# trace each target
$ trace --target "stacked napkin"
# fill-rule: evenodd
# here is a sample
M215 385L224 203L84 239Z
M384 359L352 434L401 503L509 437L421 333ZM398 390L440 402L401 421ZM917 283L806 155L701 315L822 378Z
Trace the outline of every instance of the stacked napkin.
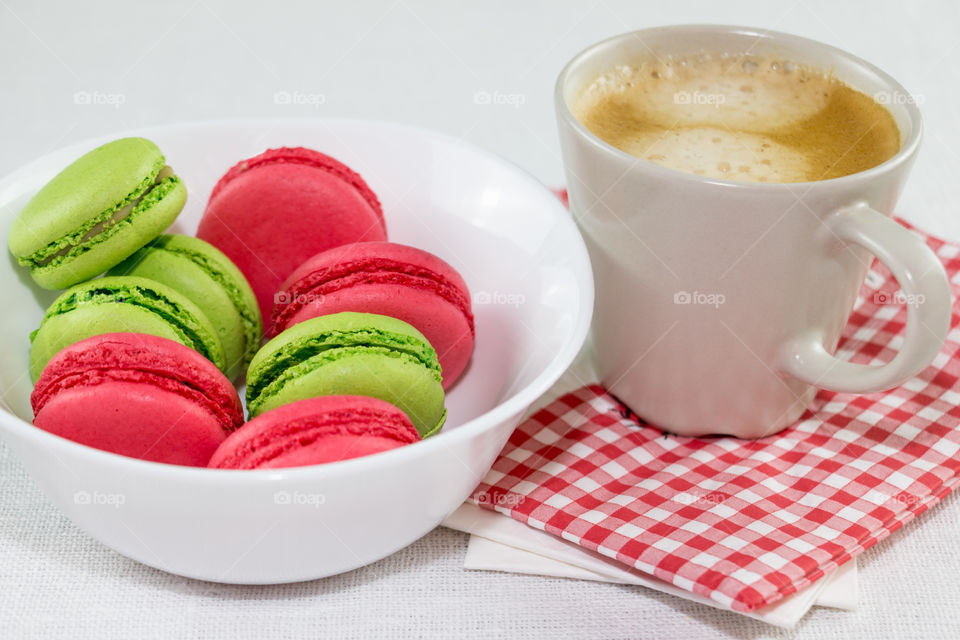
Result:
M642 584L789 627L815 602L849 608L856 604L841 596L856 590L851 559L930 507L960 483L960 377L958 314L954 311L949 338L934 363L918 376L890 392L858 396L821 391L800 421L783 432L753 442L727 437L689 438L669 435L647 425L594 382L588 349L532 416L519 426L471 500L474 506L457 511L446 524L511 546L510 550L473 539L467 563L486 568L525 567L532 572ZM877 262L867 278L838 349L839 356L863 364L887 362L899 347L907 310L888 301L898 300L896 280ZM920 233L945 264L951 281L960 281L960 247ZM505 517L538 531L534 538ZM478 517L481 509L496 519Z

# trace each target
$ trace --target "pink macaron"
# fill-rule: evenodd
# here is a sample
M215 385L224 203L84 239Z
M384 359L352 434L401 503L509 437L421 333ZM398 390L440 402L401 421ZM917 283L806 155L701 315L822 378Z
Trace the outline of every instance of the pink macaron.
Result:
M213 453L229 434L243 423L242 407L235 388L213 363L192 349L166 338L136 333L113 333L98 335L73 344L58 352L45 367L31 395L35 426L68 439L110 452L151 461L194 466L205 466Z
M387 242L366 242L337 247L316 255L296 269L279 288L273 312L274 333L279 333L293 325L314 317L347 311L379 314L395 317L412 325L424 335L437 352L442 370L443 388L449 388L466 368L473 350L475 331L469 290L464 280L452 266L429 252L409 246Z
M380 204L376 196L359 175L332 157L307 148L280 148L270 150L234 165L215 185L197 232L198 237L217 247L232 260L248 279L257 297L264 319L269 318L275 292L283 280L301 263L318 252L352 242L387 240L386 228Z
M227 438L214 453L208 467L224 469L263 469L314 465L360 457L397 448L421 440L420 435L404 412L390 403L373 397L344 395L314 397L284 405L259 415Z

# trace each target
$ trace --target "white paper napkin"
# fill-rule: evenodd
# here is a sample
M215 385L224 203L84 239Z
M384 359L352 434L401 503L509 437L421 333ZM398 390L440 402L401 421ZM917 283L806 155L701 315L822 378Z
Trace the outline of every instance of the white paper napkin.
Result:
M500 571L638 585L718 608L724 608L716 602L678 588L669 583L628 568L617 562L497 513L469 504L464 504L443 522L444 526L472 534L464 562L465 569ZM851 561L805 589L765 608L744 615L784 628L793 627L814 604L850 610L855 609L857 601L857 578L855 561Z
M441 524L447 527L472 534L464 564L466 569L491 570L639 585L717 608L723 608L719 603L680 589L669 583L640 572L631 570L612 560L495 512L468 503L463 505ZM856 560L852 560L807 588L767 607L745 615L785 628L793 627L814 604L853 611L857 607L858 589ZM569 369L530 409L528 416L566 393L596 381L597 377L593 364L592 334Z

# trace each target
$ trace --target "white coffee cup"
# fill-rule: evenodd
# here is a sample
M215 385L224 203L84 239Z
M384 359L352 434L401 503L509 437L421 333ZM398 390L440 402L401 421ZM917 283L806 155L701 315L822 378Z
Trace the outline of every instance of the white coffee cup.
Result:
M876 67L840 49L792 35L728 26L669 26L636 31L605 40L580 53L560 73L554 97L571 208L589 247L597 283L593 328L598 372L605 387L651 424L681 435L729 434L752 439L779 431L799 418L819 388L850 393L870 393L898 386L928 366L943 345L950 324L951 292L942 264L919 238L889 217L916 155L921 135L921 117L914 100L887 100L902 135L900 152L881 165L849 176L815 182L780 184L723 181L672 170L627 154L595 137L574 116L571 109L581 91L602 72L654 55L683 55L706 51L773 56L833 71L840 80L867 95L910 96L900 84ZM832 356L874 255L893 272L908 303L908 322L897 355L887 364L854 364Z

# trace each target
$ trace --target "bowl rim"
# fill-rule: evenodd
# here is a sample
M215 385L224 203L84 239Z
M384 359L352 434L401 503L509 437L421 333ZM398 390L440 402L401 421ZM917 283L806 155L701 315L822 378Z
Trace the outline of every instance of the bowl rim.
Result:
M402 447L373 455L318 465L259 470L227 470L185 466L142 460L94 448L39 429L12 412L4 399L0 397L0 433L8 431L19 439L33 440L38 446L54 448L53 453L63 452L75 456L89 456L92 464L110 466L129 473L135 471L143 475L234 486L287 481L306 481L344 474L358 474L388 465L402 465L415 458L429 456L439 447L450 448L460 442L500 425L514 415L523 413L560 378L580 351L589 330L594 300L594 283L590 259L583 239L573 219L554 193L527 170L495 153L459 138L423 127L374 119L334 117L286 117L282 118L239 118L196 120L133 128L87 139L51 151L28 162L0 179L0 201L5 190L29 173L32 166L41 163L50 156L72 149L81 151L122 136L137 135L148 137L165 131L216 126L257 126L286 124L367 126L402 131L459 148L499 165L543 195L544 206L554 210L558 225L572 231L568 255L574 258L568 262L576 277L581 303L569 337L543 370L526 385L492 408L457 427L417 443L411 447Z

